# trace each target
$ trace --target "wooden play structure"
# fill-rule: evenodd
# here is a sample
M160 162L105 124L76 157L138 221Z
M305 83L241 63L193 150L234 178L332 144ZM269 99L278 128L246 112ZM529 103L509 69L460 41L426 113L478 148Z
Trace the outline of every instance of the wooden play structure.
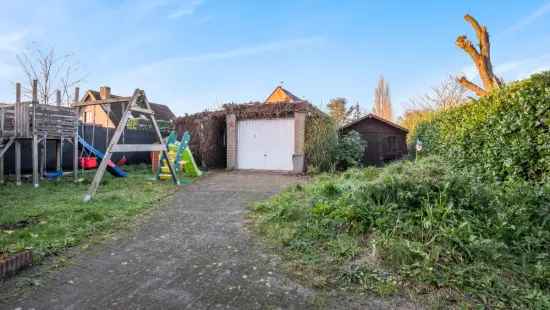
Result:
M35 79L32 83L32 101L22 101L21 84L16 83L16 101L12 104L0 104L0 184L5 182L4 163L4 157L9 148L13 145L15 149L15 176L17 185L21 185L21 162L22 158L21 149L22 144L30 142L32 146L32 182L34 187L38 187L40 178L56 178L68 173L62 172L62 164L63 146L66 141L74 146L73 175L75 181L78 180L78 117L72 108L61 106L61 93L57 90L57 105L51 105L39 104L37 89L38 84ZM56 171L47 171L47 161L48 141L55 141ZM79 96L77 88L74 95Z
M112 170L114 166L110 166L112 154L119 152L127 153L128 152L151 152L156 151L162 153L162 158L174 183L179 184L173 165L168 159L168 149L162 138L161 132L155 118L155 114L151 108L151 106L143 90L136 89L132 97L128 99L115 98L77 104L72 105L80 115L79 109L91 105L99 105L110 108L111 105L122 105L124 112L116 128L104 154L101 154L101 163L98 168L91 184L83 200L86 202L90 201L98 188L105 172L109 166ZM151 121L156 135L158 139L158 143L148 144L120 144L119 142L127 125L128 121L133 114L143 115Z

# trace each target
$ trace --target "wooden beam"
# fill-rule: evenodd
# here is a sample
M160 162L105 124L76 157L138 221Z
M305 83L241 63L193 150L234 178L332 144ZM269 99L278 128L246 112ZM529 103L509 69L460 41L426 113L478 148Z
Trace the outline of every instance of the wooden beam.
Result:
M110 160L112 155L112 151L113 147L117 144L125 128L131 113L130 111L126 110L121 119L117 127L109 144L106 149L104 158L102 159L100 164L92 181L88 190L83 199L84 202L89 202L97 190L105 172L107 165ZM140 89L136 89L134 93L130 102L131 106L135 105L141 93Z
M78 129L77 129L74 136L73 147L73 169L74 181L75 183L78 182L78 154L79 156L78 151Z
M74 103L76 103L80 100L79 97L79 89L80 91L79 87L75 87L74 98Z
M61 106L61 92L60 90L56 90L56 104L58 107Z
M111 151L114 153L123 152L143 152L158 151L162 151L166 150L166 149L165 145L161 144L116 144L118 145L114 145Z
M58 171L62 171L62 165L63 147L64 138L62 137L57 141L58 140L55 141L56 147L56 170Z
M16 185L21 185L21 143L20 141L16 141L15 144L15 163L16 181Z
M72 106L74 107L81 107L94 105L115 104L123 104L127 103L133 98L129 97L121 97L117 98L114 98L102 100L98 100L90 101L82 103L77 103Z
M4 158L2 155L0 158L0 184L4 184L5 180L4 179Z
M153 111L149 109L145 109L138 106L136 106L131 108L131 111L144 114L150 115L154 115L154 111Z
M175 169L169 159L168 153L167 151L167 147L165 147L162 151L161 159L163 156L166 163L169 168L174 184L178 185L180 184L179 180L176 175L175 170ZM164 143L161 133L155 118L154 114L150 116L152 123L160 143ZM146 96L144 94L144 100L145 104L148 109L152 109L151 108L150 104ZM162 164L163 163L160 163L159 168L159 170Z
M15 139L14 137L11 137L4 145L2 149L0 149L0 158L4 158L3 157L9 148L13 143Z
M33 185L35 188L39 186L39 168L38 143L38 138L37 134L33 134L32 145L32 149L33 179Z
M38 102L38 79L37 81L36 79L32 81L32 101L33 103Z
M41 140L42 144L42 154L41 152L42 158L40 166L40 179L43 180L44 178L45 173L47 170L47 137L45 134Z

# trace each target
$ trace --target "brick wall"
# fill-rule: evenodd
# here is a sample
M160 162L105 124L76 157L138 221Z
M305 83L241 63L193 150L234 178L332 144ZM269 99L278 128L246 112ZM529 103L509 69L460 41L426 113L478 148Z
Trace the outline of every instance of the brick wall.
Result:
M233 169L237 168L237 122L235 114L228 114L226 117L226 124L227 146L227 169Z

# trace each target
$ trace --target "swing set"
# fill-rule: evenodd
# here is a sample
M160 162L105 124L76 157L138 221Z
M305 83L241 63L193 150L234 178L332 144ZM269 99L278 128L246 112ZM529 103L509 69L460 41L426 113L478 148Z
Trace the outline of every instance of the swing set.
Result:
M119 166L111 161L112 153L147 152L162 152L161 163L168 167L168 172L176 186L180 184L173 164L169 159L167 146L164 142L159 127L155 118L155 114L143 90L136 89L131 97L127 100L121 100L121 98L106 99L83 103L74 106L78 109L92 105L108 106L109 114L111 104L122 104L127 106L122 106L123 114L106 148L105 154L94 147L95 139L95 113L94 115L92 131L92 145L87 142L79 135L78 139L83 148L80 158L82 168L98 168L92 182L87 192L83 198L83 202L89 202L97 191L106 170L115 176L120 177L128 176L126 172L122 170ZM151 121L157 138L157 143L149 144L125 144L125 128L133 112L144 116ZM97 166L97 158L102 162ZM125 161L124 155L121 161ZM123 141L120 144L121 137ZM107 133L107 140L109 136Z

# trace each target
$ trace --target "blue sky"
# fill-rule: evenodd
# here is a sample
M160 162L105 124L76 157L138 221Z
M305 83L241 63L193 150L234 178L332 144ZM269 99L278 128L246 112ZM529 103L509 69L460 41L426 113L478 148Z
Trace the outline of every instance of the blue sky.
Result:
M13 101L14 91L10 82L23 79L14 55L35 40L44 46L54 46L59 53L75 52L87 77L81 88L86 89L108 84L116 94L128 95L137 87L145 89L151 101L167 104L179 115L200 111L228 102L244 102L264 99L281 80L291 92L318 105L325 105L333 97L346 97L351 103L359 102L364 110L372 110L373 90L381 73L389 81L394 109L399 115L410 98L421 95L451 74L475 75L469 58L453 44L458 34L466 34L474 40L474 34L462 17L469 12L489 28L492 41L493 62L496 72L509 81L525 77L534 72L550 69L550 1L350 1L298 0L290 1L152 0L73 1L67 0L35 1L4 1L0 17L0 101Z

